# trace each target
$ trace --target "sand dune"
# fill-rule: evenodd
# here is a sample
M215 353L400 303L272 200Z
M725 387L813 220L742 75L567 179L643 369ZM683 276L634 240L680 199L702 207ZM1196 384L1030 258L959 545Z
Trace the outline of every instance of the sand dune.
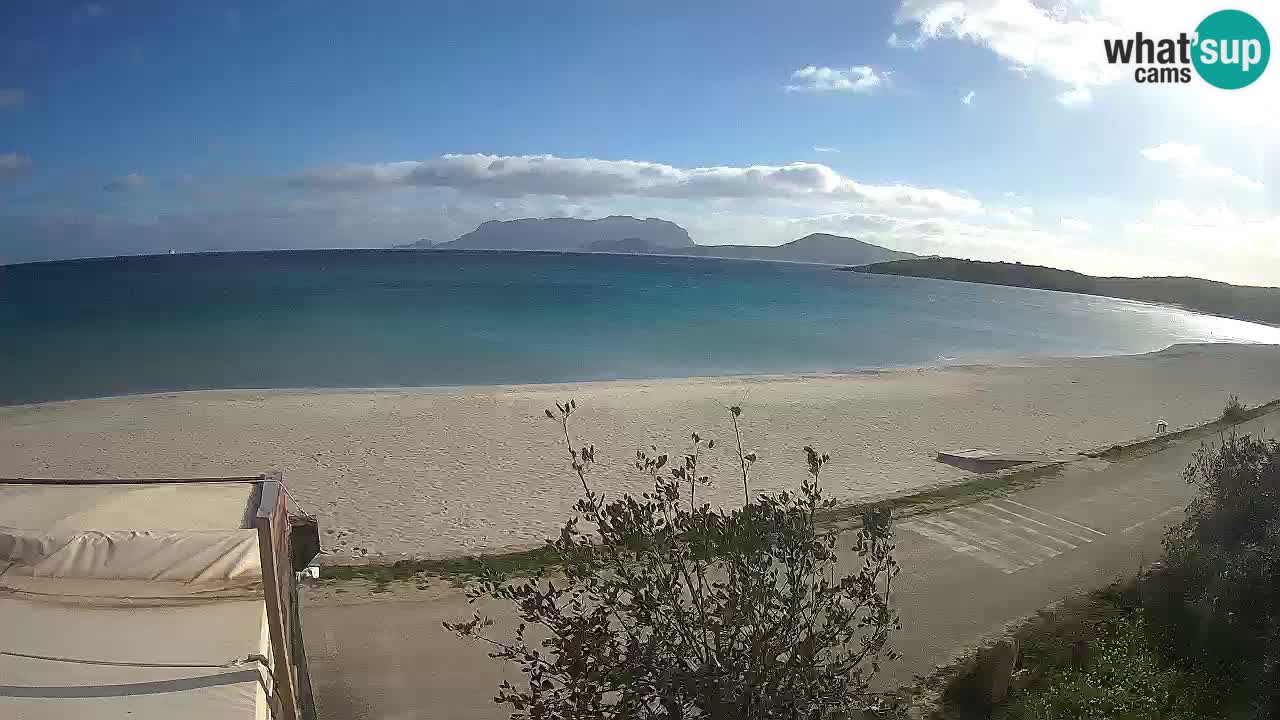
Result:
M311 391L208 391L131 396L0 408L0 476L127 476L244 474L279 469L297 498L320 517L327 549L339 555L389 554L448 555L534 544L556 530L577 494L556 427L542 413L557 400L578 399L577 436L595 443L600 464L591 480L606 492L645 490L646 480L630 467L636 448L650 444L679 453L693 430L722 441L731 438L726 405L742 404L745 444L760 454L754 489L764 492L796 486L804 472L802 447L810 443L833 455L825 486L839 500L854 500L948 480L964 473L932 459L938 448L975 447L1006 451L1068 453L1150 434L1161 417L1174 428L1214 418L1231 392L1251 406L1280 397L1280 347L1276 346L1186 345L1147 355L831 375L767 376L434 389ZM726 471L708 494L711 502L737 502L742 489ZM718 444L710 459L728 465L728 443Z

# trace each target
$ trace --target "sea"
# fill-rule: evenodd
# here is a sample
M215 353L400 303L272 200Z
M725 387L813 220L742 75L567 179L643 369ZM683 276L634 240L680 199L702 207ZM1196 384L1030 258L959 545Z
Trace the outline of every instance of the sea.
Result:
M0 405L148 392L219 388L308 388L442 386L749 374L858 371L992 361L1031 355L1086 356L1141 353L1189 342L1280 343L1279 328L1120 299L947 281L861 274L822 266L755 261L588 254L457 251L341 250L161 255L0 266Z

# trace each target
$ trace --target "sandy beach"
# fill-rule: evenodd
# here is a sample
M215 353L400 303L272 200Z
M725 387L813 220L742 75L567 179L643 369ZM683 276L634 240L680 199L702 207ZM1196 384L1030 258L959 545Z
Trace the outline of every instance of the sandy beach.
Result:
M297 500L320 517L327 552L340 556L463 554L536 544L559 527L579 489L569 470L558 427L542 414L558 400L577 399L576 435L598 446L594 486L610 493L645 490L647 480L630 466L637 448L652 444L674 453L685 449L690 431L723 441L731 437L726 406L742 404L745 446L759 453L754 490L771 491L797 486L804 471L802 447L809 443L833 455L825 486L838 500L851 501L959 478L963 472L933 460L936 450L974 447L997 451L1066 454L1151 434L1162 417L1173 429L1217 417L1230 393L1251 407L1280 397L1280 346L1181 345L1153 354L830 375L727 377L544 385L378 390L198 391L0 407L0 476L209 476L281 471ZM720 480L708 493L711 502L737 502L742 489L713 465L730 461L729 443L718 444L709 458Z

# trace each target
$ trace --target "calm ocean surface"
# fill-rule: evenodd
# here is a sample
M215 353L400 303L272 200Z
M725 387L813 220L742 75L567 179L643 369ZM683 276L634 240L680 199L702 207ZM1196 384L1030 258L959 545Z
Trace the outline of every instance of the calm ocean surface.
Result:
M863 369L985 359L1032 354L1083 356L1153 351L1181 341L1280 342L1280 329L1112 299L963 283L855 274L821 267L746 261L622 256L461 252L318 251L140 257L0 267L0 404L154 391L206 388L355 387L551 382L598 379Z

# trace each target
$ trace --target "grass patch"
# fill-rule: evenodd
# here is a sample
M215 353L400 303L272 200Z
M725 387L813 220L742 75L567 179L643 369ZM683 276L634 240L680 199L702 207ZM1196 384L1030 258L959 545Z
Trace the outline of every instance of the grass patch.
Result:
M325 567L322 573L322 579L335 581L350 580L363 580L373 583L375 592L384 591L390 582L435 577L460 582L479 578L487 571L505 577L521 577L534 575L537 571L557 564L558 558L548 546L535 549L505 553L440 559L402 560L392 563Z

